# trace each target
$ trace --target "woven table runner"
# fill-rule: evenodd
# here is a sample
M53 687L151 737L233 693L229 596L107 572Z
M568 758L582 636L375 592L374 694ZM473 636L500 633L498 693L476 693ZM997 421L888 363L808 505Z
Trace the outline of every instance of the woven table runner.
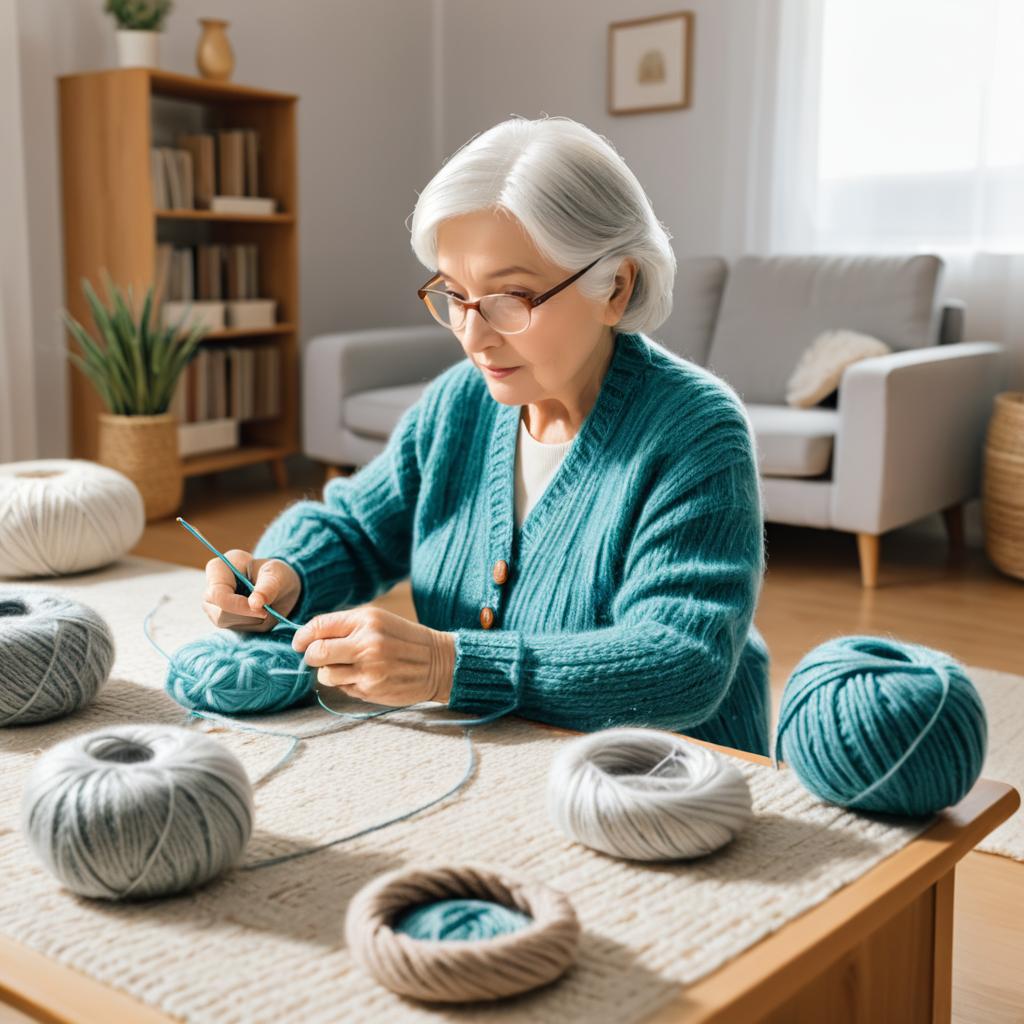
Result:
M693 982L818 903L908 843L926 825L884 821L820 803L802 789L791 773L736 760L751 785L756 818L727 848L699 861L644 865L619 861L567 840L547 819L543 797L551 756L572 737L511 716L471 731L479 762L473 778L460 792L411 819L294 861L252 871L232 871L193 893L125 905L86 899L70 894L34 860L19 832L18 819L23 778L40 753L59 740L109 724L135 722L186 723L185 712L162 692L167 664L145 639L142 618L165 594L169 598L151 620L154 638L167 652L214 629L201 608L202 572L129 556L103 571L16 584L60 590L101 612L116 636L116 662L110 679L90 706L62 721L0 730L0 928L5 935L183 1020L221 1024L265 1022L496 1021L613 1024L641 1021ZM583 928L577 964L552 986L498 1003L433 1006L395 996L368 977L350 958L343 939L344 910L358 888L386 869L476 860L548 883L570 896ZM345 835L415 807L454 786L467 767L468 747L464 730L423 726L423 717L460 716L436 706L359 723L302 743L290 761L256 788L256 827L244 860L260 860ZM187 727L211 732L241 758L252 779L275 763L288 747L286 739L227 730L215 723L192 720ZM238 721L261 728L303 733L340 720L316 706ZM345 710L366 710L366 704L334 702Z

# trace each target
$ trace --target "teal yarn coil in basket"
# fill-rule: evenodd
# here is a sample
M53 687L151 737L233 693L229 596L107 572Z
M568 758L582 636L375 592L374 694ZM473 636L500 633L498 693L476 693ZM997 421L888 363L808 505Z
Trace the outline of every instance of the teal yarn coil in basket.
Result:
M961 800L981 774L987 746L987 724L984 705L961 664L943 651L882 636L850 635L831 639L810 650L796 666L783 692L772 759L785 761L808 790L820 799L853 809L916 817L930 815Z
M165 691L185 708L229 715L279 711L314 697L315 669L305 664L301 654L290 645L294 631L288 627L276 627L267 633L257 634L243 633L222 629L180 646L171 656L165 684Z
M392 928L417 940L448 941L477 941L514 933L530 925L533 921L530 916L514 908L490 901L478 899L448 899L411 908L398 917Z

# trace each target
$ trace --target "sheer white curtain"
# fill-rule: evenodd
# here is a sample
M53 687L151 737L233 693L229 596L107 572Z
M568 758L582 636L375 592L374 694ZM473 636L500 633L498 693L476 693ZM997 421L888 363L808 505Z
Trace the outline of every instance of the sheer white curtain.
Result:
M750 73L754 112L744 181L746 214L741 241L746 251L799 252L937 252L947 264L941 292L967 302L967 336L1001 341L1011 352L1015 375L1024 383L1024 129L1024 60L1019 59L1024 32L1024 4L1019 0L770 0L756 7L762 23Z
M0 147L4 155L0 162L0 322L0 463L32 458L37 456L37 433L34 395L35 391L28 267L29 260L19 67L18 40L15 0L0 0Z

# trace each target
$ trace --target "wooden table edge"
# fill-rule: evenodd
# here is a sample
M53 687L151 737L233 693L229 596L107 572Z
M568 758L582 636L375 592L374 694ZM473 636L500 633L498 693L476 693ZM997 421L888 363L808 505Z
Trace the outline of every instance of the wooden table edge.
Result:
M1019 808L1020 796L1011 785L982 778L959 803L943 812L927 831L856 879L696 982L682 988L679 997L645 1020L645 1024L697 1024L714 1016L715 1022L748 1021L752 1012L763 1014L795 992L806 970L806 958L815 956L823 969L871 931L883 900L898 907L906 904L943 876L984 837ZM181 1018L173 1017L120 990L0 934L0 1001L46 1024L90 1024L97 1020L130 1020L135 1024L180 1024ZM765 765L772 763L765 757L697 739L690 740L728 755ZM573 736L579 732L530 721L537 728Z

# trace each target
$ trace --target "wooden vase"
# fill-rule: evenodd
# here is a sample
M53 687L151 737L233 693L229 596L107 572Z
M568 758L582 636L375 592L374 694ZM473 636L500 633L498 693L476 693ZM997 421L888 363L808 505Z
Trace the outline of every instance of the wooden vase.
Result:
M229 21L211 18L200 18L202 33L197 47L196 58L197 66L202 76L214 80L228 80L233 72L235 61L233 51L225 31Z
M1013 577L1024 579L1024 392L1004 392L996 395L994 412L987 427L982 493L982 511L987 555L997 569Z
M168 517L177 513L181 505L184 487L183 467L179 456L176 417L169 413L154 415L118 415L99 413L98 461L121 472L135 483L142 495L147 522Z

